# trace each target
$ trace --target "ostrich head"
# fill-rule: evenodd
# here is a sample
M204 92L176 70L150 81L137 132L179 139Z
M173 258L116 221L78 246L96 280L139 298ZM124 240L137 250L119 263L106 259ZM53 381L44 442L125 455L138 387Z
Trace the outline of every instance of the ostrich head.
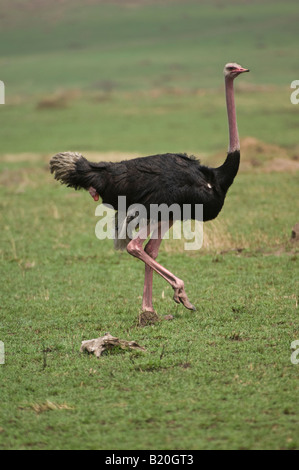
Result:
M225 78L229 78L233 79L237 77L240 74L244 72L249 72L249 69L244 68L240 65L236 63L227 63L224 68L224 74Z

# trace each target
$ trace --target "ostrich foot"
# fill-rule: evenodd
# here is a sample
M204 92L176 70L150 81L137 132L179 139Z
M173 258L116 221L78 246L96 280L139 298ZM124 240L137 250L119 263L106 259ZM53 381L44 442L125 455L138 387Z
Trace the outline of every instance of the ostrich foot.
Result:
M177 287L179 288L174 288L174 296L173 298L175 302L179 304L181 303L185 306L184 307L190 310L196 311L196 309L195 307L189 300L184 289L184 287Z
M161 320L160 319L160 318L156 312L152 309L147 309L149 310L144 310L139 314L138 321L138 325L142 327L154 324Z
M139 314L138 319L138 326L142 327L155 324L156 323L162 320L164 320L169 321L174 319L174 316L170 314L166 315L162 318L159 317L157 313L153 310L144 310Z

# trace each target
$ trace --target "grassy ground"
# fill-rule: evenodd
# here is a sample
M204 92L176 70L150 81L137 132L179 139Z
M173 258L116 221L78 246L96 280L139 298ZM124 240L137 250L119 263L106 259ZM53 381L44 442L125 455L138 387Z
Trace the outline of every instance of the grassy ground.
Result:
M5 8L0 37L1 78L6 84L7 104L0 108L1 127L0 175L1 239L0 260L1 278L0 339L5 345L5 364L0 366L0 449L298 449L298 365L291 364L291 342L299 338L298 305L298 243L290 241L291 229L298 220L298 108L289 102L289 84L299 73L295 58L297 2L228 2L225 8L216 2L163 2L148 1L140 8L132 1L121 6L93 1L82 11L77 1L65 2L55 9L41 8L32 0L23 10L14 8L16 2L2 2ZM87 193L78 193L58 185L47 171L50 153L68 149L84 151L90 158L119 159L126 155L174 151L193 151L212 164L221 163L225 154L227 131L221 72L228 50L254 72L238 82L237 98L239 125L242 141L242 167L218 219L205 225L203 248L198 252L184 252L181 241L164 241L158 260L185 281L187 294L198 310L193 314L172 302L172 289L157 275L154 279L154 302L160 316L174 314L174 319L143 328L137 326L143 283L143 265L125 253L114 252L112 242L95 238L95 205ZM98 359L79 352L81 342L108 332L123 339L133 339L146 348L145 352L114 351ZM38 20L30 13L35 7Z
M185 253L176 241L166 241L158 260L185 280L187 292L198 309L195 314L173 304L171 288L155 276L154 295L156 309L160 315L174 314L176 319L144 328L137 327L136 322L141 302L143 265L127 255L114 252L110 241L98 241L93 233L97 219L94 215L95 207L87 194L72 192L53 183L45 168L29 168L18 163L18 169L2 172L1 204L3 209L1 258L2 290L0 333L6 348L6 364L1 366L1 407L0 448L45 448L130 449L297 448L298 410L298 367L290 362L290 343L299 337L298 318L298 247L289 241L291 225L296 221L299 206L288 204L298 187L298 173L240 174L229 195L225 209L219 219L206 227L205 234L207 243L201 252ZM79 353L80 341L103 335L106 331L125 339L134 339L147 349L144 353L117 351L98 360Z

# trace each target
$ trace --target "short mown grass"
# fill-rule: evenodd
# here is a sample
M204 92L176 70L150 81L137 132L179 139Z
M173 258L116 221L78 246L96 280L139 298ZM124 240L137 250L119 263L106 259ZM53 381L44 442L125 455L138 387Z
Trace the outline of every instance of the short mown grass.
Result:
M99 241L93 233L96 221L93 202L86 193L76 193L60 186L52 180L45 167L27 169L19 162L19 170L2 186L1 305L0 338L5 344L5 365L0 366L1 382L0 443L1 449L144 449L297 448L298 403L298 367L290 362L291 342L299 337L298 308L298 247L289 241L292 216L283 212L297 183L296 174L240 174L229 194L226 205L217 224L233 234L224 252L217 245L215 237L212 249L204 247L202 251L187 253L175 248L177 241L164 241L159 261L185 280L187 293L198 309L192 313L172 302L172 288L155 275L154 290L155 307L161 316L172 314L174 319L143 328L137 326L143 283L143 265L126 254L113 251L112 240ZM146 348L146 352L118 351L106 354L99 359L79 352L81 341L102 335L107 332L124 339L135 340ZM235 242L238 238L246 244L245 248ZM254 201L254 208L250 209L247 201ZM248 209L256 216L248 217Z

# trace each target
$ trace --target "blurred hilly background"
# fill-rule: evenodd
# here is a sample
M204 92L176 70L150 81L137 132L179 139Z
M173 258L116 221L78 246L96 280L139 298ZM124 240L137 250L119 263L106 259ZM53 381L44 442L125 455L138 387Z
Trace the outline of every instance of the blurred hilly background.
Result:
M237 102L240 134L242 138L243 167L281 169L281 159L288 160L288 168L297 168L299 151L298 141L299 107L290 103L291 81L299 79L298 42L299 8L296 0L277 1L269 0L256 1L128 0L111 1L91 0L84 1L70 0L0 0L0 78L6 86L6 104L0 107L0 135L2 160L8 162L21 159L11 155L27 153L25 161L38 161L56 152L70 149L97 155L107 153L110 159L139 154L166 152L192 152L209 161L222 160L227 148L227 127L222 70L227 61L236 61L251 69L251 73L237 82Z

